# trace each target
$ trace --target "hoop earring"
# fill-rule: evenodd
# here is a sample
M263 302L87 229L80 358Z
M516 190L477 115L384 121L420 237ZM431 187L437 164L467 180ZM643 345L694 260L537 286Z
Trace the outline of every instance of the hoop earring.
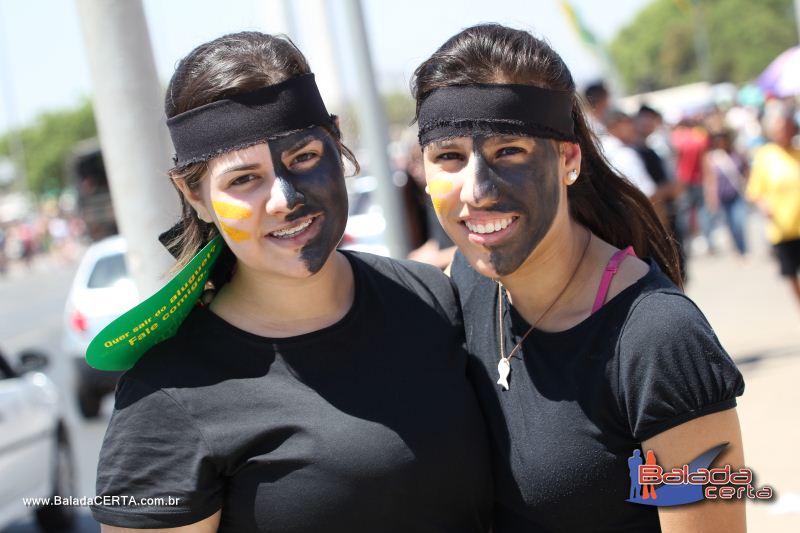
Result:
M578 177L578 171L575 169L573 169L568 172L567 177L567 185L571 185L575 183Z

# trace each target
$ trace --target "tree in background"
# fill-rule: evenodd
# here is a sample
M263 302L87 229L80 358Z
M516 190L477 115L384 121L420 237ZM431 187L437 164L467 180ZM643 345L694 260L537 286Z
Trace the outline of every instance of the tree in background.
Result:
M639 12L631 24L622 29L611 43L612 56L629 93L644 92L698 81L742 83L754 79L779 53L797 43L797 37L792 0L655 0ZM705 79L698 57L698 45L701 56L706 45L710 79ZM706 33L700 35L700 44L696 39L696 29Z
M32 124L19 131L25 154L25 173L27 180L24 188L38 195L53 191L59 191L67 185L65 171L65 158L78 141L96 136L96 128L91 103L87 100L78 107L71 109L43 113L36 118ZM9 154L8 135L0 137L0 154Z

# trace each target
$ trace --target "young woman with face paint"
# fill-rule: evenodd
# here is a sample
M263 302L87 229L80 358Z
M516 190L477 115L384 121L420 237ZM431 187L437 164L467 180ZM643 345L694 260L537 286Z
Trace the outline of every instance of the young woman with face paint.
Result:
M717 462L742 466L743 452L734 399L744 391L742 377L696 306L681 292L677 254L647 199L606 163L588 126L567 66L547 44L527 33L493 24L469 28L451 38L416 70L413 84L427 183L442 225L459 248L451 270L461 297L470 362L468 368L491 429L495 486L494 532L660 531L744 531L744 503L706 503L666 509L630 502L629 458L637 448L654 451L659 464L667 468L688 463L716 445L730 443Z
M97 495L163 499L173 504L143 506L110 501L91 508L104 531L155 528L183 531L360 532L486 532L490 525L492 490L487 436L477 400L467 378L462 326L456 296L450 281L435 267L356 253L335 251L344 231L348 208L342 156L352 158L340 142L336 123L326 111L304 57L288 39L250 32L225 36L197 48L179 64L168 89L165 113L176 150L176 168L170 173L183 201L183 219L171 233L170 248L184 265L212 237L221 233L228 248L212 273L218 290L208 306L194 308L175 336L149 350L121 379L98 467Z

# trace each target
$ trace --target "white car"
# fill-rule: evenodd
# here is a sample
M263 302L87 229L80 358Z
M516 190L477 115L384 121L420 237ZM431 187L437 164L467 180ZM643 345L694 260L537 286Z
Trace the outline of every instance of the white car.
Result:
M385 235L386 227L386 221L381 207L375 200L375 191L378 185L377 180L374 176L361 176L347 179L347 186L349 207L348 220L340 248L365 252L388 257L390 254Z
M66 356L72 359L76 377L76 392L79 409L86 418L97 417L104 396L113 391L121 372L98 371L90 367L85 360L86 350L90 342L106 325L139 302L138 290L128 273L125 261L126 243L121 236L112 236L93 244L88 248L79 265L68 296L64 311L62 348Z
M20 364L14 366L0 354L0 530L17 520L25 518L33 511L40 527L45 531L62 531L70 526L74 518L74 507L51 505L33 505L25 499L31 499L74 496L74 470L66 427L60 417L57 387L41 370L47 363L46 356L33 352L24 352L19 358Z

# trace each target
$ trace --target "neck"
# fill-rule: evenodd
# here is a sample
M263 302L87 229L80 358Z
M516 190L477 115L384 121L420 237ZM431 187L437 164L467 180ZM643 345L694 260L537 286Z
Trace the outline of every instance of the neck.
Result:
M340 253L332 253L319 272L304 279L279 277L239 267L230 282L223 287L211 305L211 309L225 320L246 331L268 337L289 337L318 330L336 323L349 311L354 299L354 276L348 260Z
M590 258L590 250L585 251L591 232L568 217L568 224L556 224L524 264L516 271L500 280L508 292L509 297L515 308L529 324L535 324L538 329L549 329L546 325L559 323L556 316L572 312L577 307L583 307L584 303L576 297L592 269L580 268ZM555 301L553 308L547 310ZM547 317L542 316L547 311Z

